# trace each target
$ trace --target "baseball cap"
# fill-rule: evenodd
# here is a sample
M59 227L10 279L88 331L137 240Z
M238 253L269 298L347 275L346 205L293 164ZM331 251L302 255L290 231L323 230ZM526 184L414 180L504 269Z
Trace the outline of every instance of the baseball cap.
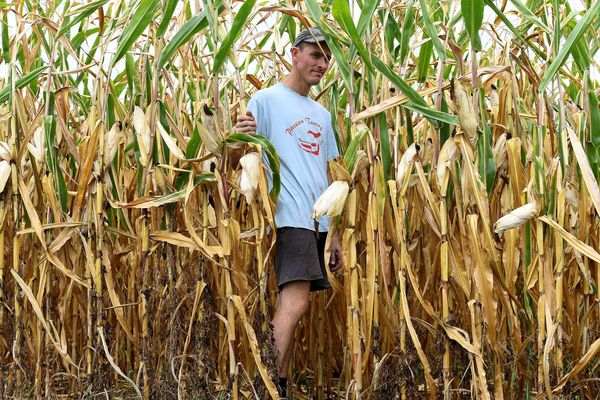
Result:
M325 42L325 38L322 33L319 29L315 27L311 27L300 32L297 36L294 42L293 46L296 47L303 42L312 43L321 42Z

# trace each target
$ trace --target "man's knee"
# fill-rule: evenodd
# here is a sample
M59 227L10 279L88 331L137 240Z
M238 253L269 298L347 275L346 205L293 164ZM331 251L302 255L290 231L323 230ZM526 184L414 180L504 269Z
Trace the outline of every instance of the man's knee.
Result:
M280 307L294 319L298 320L309 310L309 303L310 283L308 282L298 281L300 282L290 282L282 288L280 295Z

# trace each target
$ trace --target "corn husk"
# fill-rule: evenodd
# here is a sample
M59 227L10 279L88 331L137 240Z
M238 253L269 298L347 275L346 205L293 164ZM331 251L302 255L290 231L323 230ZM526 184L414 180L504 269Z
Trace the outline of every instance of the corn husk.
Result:
M0 193L3 192L11 173L11 169L10 162L5 160L1 160L3 161L0 161Z
M38 127L35 131L32 138L32 142L26 144L29 151L38 163L45 163L45 153L44 149L45 143L45 132L44 127Z
M407 149L402 156L400 161L398 165L396 179L399 187L402 188L405 178L410 175L414 161L415 157L418 153L420 149L419 145L413 142Z
M313 208L312 215L312 219L318 219L324 215L331 217L334 217L341 214L345 204L345 202L349 192L349 184L344 181L334 181L319 197L315 203Z
M368 156L365 150L361 149L357 151L355 164L354 169L352 172L352 180L353 180L363 171L370 165L370 161Z
M223 141L223 135L222 135L216 120L212 112L208 106L204 105L201 109L202 123L198 127L199 133L203 144L206 149L213 154L218 155L220 154Z
M242 169L240 180L240 189L249 204L253 201L255 191L258 187L260 168L260 159L257 153L253 152L245 155L240 160L240 162Z
M475 113L471 97L466 92L461 82L453 79L451 82L451 94L458 116L460 125L466 134L472 146L475 146L478 138L478 124L477 117Z
M579 205L579 196L578 192L573 190L571 187L567 187L566 192L566 201L574 207L578 207Z
M508 160L506 147L507 137L506 133L502 133L496 140L493 150L493 155L496 168L497 171L505 171L507 167L507 160Z
M121 121L117 121L112 127L107 134L105 139L104 156L104 167L109 168L116 155L119 146L123 137L123 124Z
M132 123L135 130L136 135L140 152L140 163L144 166L148 166L148 158L149 152L151 148L151 136L150 127L148 122L146 116L140 107L135 106L134 112L132 118Z
M12 159L12 154L9 146L8 143L4 142L5 141L0 141L0 159L4 160L9 161Z
M178 146L177 143L173 137L169 135L160 122L161 121L157 121L157 125L156 126L159 133L162 139L165 143L169 149L172 155L178 159L185 160L186 158L184 154Z
M444 183L447 171L452 162L460 152L453 137L449 137L443 145L439 153L438 162L436 170L436 175L438 184L441 189L444 185Z
M514 228L519 226L523 224L538 214L538 210L536 204L533 202L517 208L505 215L501 218L497 220L494 226L494 230L496 233L500 233L506 230Z

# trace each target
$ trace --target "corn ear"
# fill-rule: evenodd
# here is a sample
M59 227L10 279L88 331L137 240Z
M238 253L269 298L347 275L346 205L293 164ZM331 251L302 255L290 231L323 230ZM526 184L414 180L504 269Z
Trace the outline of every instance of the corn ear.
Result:
M147 120L146 116L140 107L135 106L134 112L132 118L132 123L134 127L136 134L140 151L140 161L143 167L148 165L148 159L149 151L151 147L151 142L150 144L151 136L150 127Z
M405 178L410 175L414 161L415 157L418 153L420 149L419 145L413 142L407 149L402 156L400 161L398 165L396 178L399 188L403 188Z
M496 168L497 171L506 170L507 168L507 164L508 160L506 147L507 137L506 133L502 133L497 139L494 145L493 151L493 155Z
M451 94L458 116L460 125L466 134L472 146L475 146L478 138L478 124L477 117L475 113L471 97L468 95L460 81L453 79L451 82Z
M368 156L365 150L361 149L357 151L356 159L354 169L352 172L352 178L353 180L364 170L370 165L370 161Z
M325 215L330 217L334 217L341 214L345 204L345 202L349 192L349 184L344 181L334 181L318 198L314 205L312 213L312 218L316 220Z
M219 155L223 142L223 138L213 113L206 104L201 108L202 122L198 127L200 136L205 147L208 151L216 155Z
M451 163L456 157L460 153L453 137L449 137L443 145L439 153L438 162L436 170L436 175L438 184L441 189L445 186L446 175L447 173L447 168L449 168Z
M514 228L519 226L523 224L533 217L538 214L538 210L536 204L533 202L517 208L505 215L501 218L497 220L494 226L494 230L496 233L500 233L506 230Z
M121 121L117 121L112 127L109 131L105 138L104 157L104 167L108 168L114 159L121 141L123 137L123 124Z

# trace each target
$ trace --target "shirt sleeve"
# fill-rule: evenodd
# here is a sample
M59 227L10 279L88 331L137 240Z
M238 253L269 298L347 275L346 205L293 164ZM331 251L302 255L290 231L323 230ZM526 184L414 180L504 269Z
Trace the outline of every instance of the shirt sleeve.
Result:
M264 136L270 139L270 130L268 127L266 115L262 101L259 95L255 94L250 100L247 105L247 110L251 112L256 122L257 127L256 134Z

